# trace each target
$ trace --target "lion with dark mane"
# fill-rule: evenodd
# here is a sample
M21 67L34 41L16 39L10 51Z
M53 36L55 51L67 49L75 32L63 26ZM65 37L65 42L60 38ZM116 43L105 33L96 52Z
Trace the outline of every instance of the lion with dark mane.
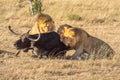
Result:
M69 26L71 25L64 24L63 26L62 24L58 30L58 32L61 38L61 40L66 46L70 46L70 48L75 50L75 52L72 56L71 58L74 59L79 59L77 58L86 59L101 59L106 58L110 59L113 58L114 53L115 53L113 49L105 42L97 38L92 36L89 34L84 30L80 28Z

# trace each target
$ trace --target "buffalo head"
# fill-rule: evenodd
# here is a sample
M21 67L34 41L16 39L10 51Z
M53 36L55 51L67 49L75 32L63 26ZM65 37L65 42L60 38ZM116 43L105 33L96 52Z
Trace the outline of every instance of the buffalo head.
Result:
M14 46L15 46L17 50L21 50L21 49L25 52L27 52L31 47L31 41L34 42L38 41L40 38L40 34L33 36L34 35L30 35L27 33L24 34L19 37L21 38L17 40L14 44Z

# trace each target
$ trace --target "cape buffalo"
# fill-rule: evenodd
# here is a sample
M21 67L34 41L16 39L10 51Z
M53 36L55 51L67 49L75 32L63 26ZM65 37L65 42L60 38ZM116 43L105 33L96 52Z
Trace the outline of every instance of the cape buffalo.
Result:
M26 33L21 36L20 39L17 40L14 44L14 45L18 50L22 50L26 52L30 49L33 49L37 54L39 58L40 56L40 58L44 55L46 55L48 58L48 56L52 56L57 57L66 55L65 54L67 49L68 51L69 47L65 46L65 45L64 43L60 41L60 37L59 34L53 31L51 32L44 33L29 35L31 34ZM42 52L43 50L43 54Z

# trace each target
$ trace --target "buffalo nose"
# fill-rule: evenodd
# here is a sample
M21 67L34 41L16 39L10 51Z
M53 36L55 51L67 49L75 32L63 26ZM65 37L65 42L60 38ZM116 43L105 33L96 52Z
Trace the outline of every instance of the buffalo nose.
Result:
M15 43L13 44L16 49L18 49L18 47L17 43Z
M12 45L17 46L17 44L15 43Z

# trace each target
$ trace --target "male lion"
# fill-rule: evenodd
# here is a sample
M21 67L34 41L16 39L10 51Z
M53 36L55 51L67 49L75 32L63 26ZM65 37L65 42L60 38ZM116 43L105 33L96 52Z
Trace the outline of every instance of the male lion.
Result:
M77 51L72 55L72 59L78 59L79 56L81 59L90 59L88 58L97 59L107 58L111 59L113 56L114 52L113 50L108 44L101 40L88 34L87 32L80 28L69 26L71 25L64 24L66 25L61 25L59 29L58 28L58 32L61 38L61 40L66 46L70 46L71 49L75 49ZM87 53L87 57L86 58L85 53Z
M34 25L30 31L29 34L37 34L46 32L50 31L54 31L55 29L54 21L53 20L49 15L41 13L39 13L38 12L37 19Z
M38 12L36 21L34 25L34 26L30 29L29 34L33 35L31 34L37 34L51 31L55 31L55 27L53 19L48 15L47 14L39 13ZM13 34L18 35L20 35L18 33L14 32L11 28L11 26L8 26L8 28Z

